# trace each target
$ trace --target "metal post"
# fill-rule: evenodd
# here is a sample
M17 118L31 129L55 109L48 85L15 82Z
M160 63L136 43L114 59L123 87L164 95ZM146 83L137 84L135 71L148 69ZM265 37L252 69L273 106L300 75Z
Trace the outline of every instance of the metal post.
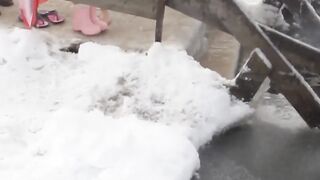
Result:
M166 0L158 0L157 10L156 19L156 23L155 40L157 42L161 42L162 40L163 24L165 9L166 4Z

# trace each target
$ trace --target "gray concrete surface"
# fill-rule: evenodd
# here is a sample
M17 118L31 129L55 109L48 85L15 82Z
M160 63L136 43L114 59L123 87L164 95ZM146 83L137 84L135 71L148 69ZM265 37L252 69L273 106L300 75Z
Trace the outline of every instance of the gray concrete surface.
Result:
M204 52L200 62L201 65L217 72L224 77L230 79L234 78L236 74L235 74L238 63L238 58L240 50L240 45L238 41L232 36L226 33L209 26L207 30L208 47L206 52Z
M40 31L44 31L60 38L62 37L67 43L78 40L99 42L101 44L108 44L115 45L127 50L145 51L151 46L154 41L155 25L155 21L153 20L116 12L110 11L112 22L111 29L108 31L99 35L89 37L72 31L71 20L72 22L72 9L74 4L68 1L62 0L49 0L49 2L41 6L40 9L56 9L66 18L66 22L64 24L56 25L51 25L50 27L43 29L39 29ZM201 22L184 15L167 7L165 15L163 38L163 43L178 47L184 49L190 50L190 55L197 56L198 53L203 51L205 39L203 39L205 32L205 27ZM0 10L2 14L0 17L0 27L5 28L23 27L22 23L17 20L18 14L17 0L14 0L15 5L9 8L0 6Z
M215 137L212 142L205 147L200 153L201 162L200 177L201 180L320 180L320 130L310 130L297 113L288 103L284 97L275 95L265 94L263 100L259 103L257 111L245 124L233 129L218 137Z

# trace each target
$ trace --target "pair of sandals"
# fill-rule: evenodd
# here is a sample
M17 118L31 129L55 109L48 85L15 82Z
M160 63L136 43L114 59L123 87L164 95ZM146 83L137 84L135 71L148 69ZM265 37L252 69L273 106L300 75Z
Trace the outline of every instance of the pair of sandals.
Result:
M45 28L49 26L51 22L51 24L59 24L64 22L65 21L64 17L60 16L56 10L49 10L51 11L43 10L39 10L37 15L36 22L34 26L34 27L39 28ZM19 15L19 20L22 21L22 19Z

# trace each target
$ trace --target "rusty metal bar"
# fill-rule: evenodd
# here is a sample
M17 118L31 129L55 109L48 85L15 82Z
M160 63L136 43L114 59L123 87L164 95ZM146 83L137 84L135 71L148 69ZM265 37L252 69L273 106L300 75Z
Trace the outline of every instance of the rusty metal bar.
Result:
M235 96L243 101L247 102L251 101L259 89L264 80L265 80L270 73L272 68L270 63L265 57L261 50L257 49L251 53L251 55L237 76L235 80L235 86L232 86L230 89L231 94Z
M296 69L301 70L306 70L311 72L318 73L320 74L320 50L310 45L300 41L301 40L294 39L285 34L282 33L274 29L264 25L259 24L261 25L259 25L262 29L268 36L279 50L283 53L294 66Z

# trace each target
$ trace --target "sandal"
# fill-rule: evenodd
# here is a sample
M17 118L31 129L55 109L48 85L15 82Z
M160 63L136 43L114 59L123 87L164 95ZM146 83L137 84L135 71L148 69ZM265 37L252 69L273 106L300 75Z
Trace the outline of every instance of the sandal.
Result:
M39 28L45 28L49 26L49 23L42 17L38 15L37 20L36 18L36 22L34 26L34 27ZM19 21L23 22L23 20L20 15L18 18Z
M45 28L49 26L49 22L47 22L44 18L39 15L38 16L36 22L36 24L34 26L37 28Z
M38 14L42 17L46 19L48 21L53 24L58 24L64 22L65 18L64 20L64 17L60 16L56 10L49 10L51 11L43 10L39 10Z

